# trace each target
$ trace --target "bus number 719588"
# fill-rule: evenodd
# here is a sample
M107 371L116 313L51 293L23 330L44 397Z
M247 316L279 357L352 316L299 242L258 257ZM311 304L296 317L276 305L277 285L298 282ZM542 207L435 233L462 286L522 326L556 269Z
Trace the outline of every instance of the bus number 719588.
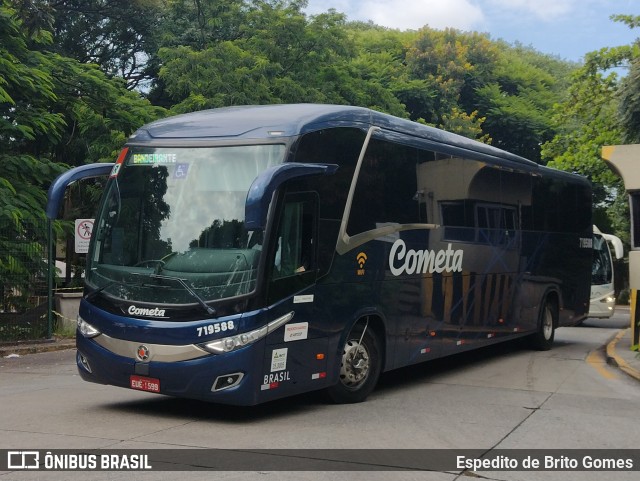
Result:
M198 338L204 335L209 335L234 329L234 321L228 321L197 327Z

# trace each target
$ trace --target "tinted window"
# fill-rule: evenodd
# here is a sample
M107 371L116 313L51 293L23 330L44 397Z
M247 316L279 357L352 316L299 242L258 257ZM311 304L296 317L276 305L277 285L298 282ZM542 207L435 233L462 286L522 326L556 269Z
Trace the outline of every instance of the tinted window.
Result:
M319 177L306 180L296 183L296 190L301 191L317 191L321 197L320 208L320 218L340 220L343 214L347 197L359 155L366 136L366 131L353 128L335 128L316 131L303 135L295 148L294 161L305 163L320 163L339 164L339 169L330 177Z
M287 194L279 218L276 239L276 244L271 254L271 281L268 288L268 302L274 302L309 286L315 281L317 270L317 263L318 227L317 218L318 200L315 193L305 193Z
M533 191L533 203L530 210L524 218L526 222L526 228L534 230L557 232L577 232L591 229L591 192L589 188L580 184L571 183L563 179L548 177L535 179Z
M421 152L416 148L373 138L370 142L361 167L354 195L347 231L351 235L374 229L388 223L404 224L426 222L426 213L423 203L423 193L418 191L416 170Z
M601 285L613 282L612 281L612 263L610 253L606 242L602 236L595 234L594 235L592 275L592 285Z
M442 224L445 228L444 233L445 240L453 240L470 242L475 240L475 223L474 206L472 201L464 200L458 201L443 202L440 204Z
M316 206L313 197L303 198L294 198L285 202L277 237L277 249L274 261L274 279L285 277L309 271L315 267L314 243L316 218L315 214Z

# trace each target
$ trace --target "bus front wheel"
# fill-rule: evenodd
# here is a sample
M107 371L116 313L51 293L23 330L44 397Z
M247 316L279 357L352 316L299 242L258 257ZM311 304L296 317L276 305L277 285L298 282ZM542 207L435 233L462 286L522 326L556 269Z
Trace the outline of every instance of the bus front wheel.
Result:
M376 333L370 326L359 324L352 329L342 349L340 373L338 383L326 389L326 394L330 401L337 403L356 403L364 401L376 386L381 370L380 342Z

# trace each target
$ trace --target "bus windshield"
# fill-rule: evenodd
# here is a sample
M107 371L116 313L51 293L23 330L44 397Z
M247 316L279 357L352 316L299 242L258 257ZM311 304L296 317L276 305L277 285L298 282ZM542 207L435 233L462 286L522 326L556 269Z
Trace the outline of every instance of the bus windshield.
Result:
M592 285L604 285L612 282L613 273L611 255L606 240L600 235L594 233L593 257L592 272Z
M247 231L244 222L244 208L248 190L253 180L266 168L283 162L285 145L276 145L162 148L130 147L120 169L111 175L95 225L94 239L87 263L87 282L90 288L123 300L161 304L188 304L208 302L250 293L254 288L262 244L262 232Z

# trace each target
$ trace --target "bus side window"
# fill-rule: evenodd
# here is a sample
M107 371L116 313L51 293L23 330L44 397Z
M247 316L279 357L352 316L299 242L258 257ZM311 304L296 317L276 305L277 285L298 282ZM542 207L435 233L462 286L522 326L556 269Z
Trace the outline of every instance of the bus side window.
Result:
M282 208L275 238L275 252L273 257L271 277L268 287L267 299L271 303L276 302L309 286L315 282L318 270L317 266L318 198L316 193L305 193L287 194Z
M280 221L276 238L277 244L273 267L273 279L279 279L304 273L315 269L316 248L315 244L317 216L316 215L317 205L314 196L303 194L301 195L289 195L285 198L285 202Z

